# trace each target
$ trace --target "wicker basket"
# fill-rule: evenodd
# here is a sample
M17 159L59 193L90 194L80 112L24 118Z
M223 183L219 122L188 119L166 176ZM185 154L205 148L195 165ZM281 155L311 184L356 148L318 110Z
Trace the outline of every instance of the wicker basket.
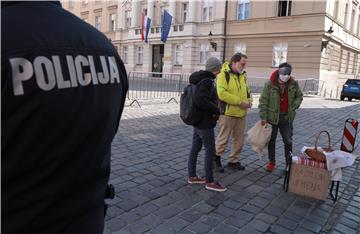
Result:
M322 147L323 150L327 152L329 152L333 151L333 149L331 145L331 141L329 132L328 132L324 130L324 131L319 132L316 138L315 143L315 148L313 149L308 149L304 152L314 160L320 162L326 163L326 158L324 153L318 150L318 143L321 133L325 133L327 135L328 141L328 146L326 147Z

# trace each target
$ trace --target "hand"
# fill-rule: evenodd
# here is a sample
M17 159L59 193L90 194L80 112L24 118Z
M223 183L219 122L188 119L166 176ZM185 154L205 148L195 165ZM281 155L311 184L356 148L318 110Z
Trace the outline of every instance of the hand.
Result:
M250 108L250 104L245 102L242 102L240 105L241 108L244 109Z
M266 120L261 120L261 125L264 126L268 123L267 122Z

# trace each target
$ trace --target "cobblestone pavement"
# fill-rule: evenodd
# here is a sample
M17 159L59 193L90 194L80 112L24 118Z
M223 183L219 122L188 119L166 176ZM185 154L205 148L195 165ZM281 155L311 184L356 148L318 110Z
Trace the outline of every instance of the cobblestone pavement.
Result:
M325 202L284 192L282 188L284 167L283 145L279 135L277 145L277 161L281 163L273 173L265 172L266 157L261 161L246 143L241 155L241 163L246 165L246 170L235 172L225 168L225 174L215 173L215 179L227 186L228 190L222 194L205 190L203 185L187 185L187 159L191 144L192 128L183 124L178 115L179 105L173 102L168 104L144 105L140 108L135 106L125 108L119 131L114 140L112 151L112 169L110 181L116 188L116 198L108 201L109 205L104 233L254 233L341 233L345 234L360 233L360 158L353 166L343 169L343 180L340 185L338 202L334 203L329 197ZM360 119L360 102L342 102L334 100L325 100L314 97L307 97L297 115L294 126L294 153L298 153L303 145L312 145L318 132L324 128L330 132L334 148L339 149L345 119L350 117ZM257 109L251 109L247 119L247 129L254 125L258 118ZM199 175L204 175L204 150L199 154L197 170ZM360 155L359 147L354 154ZM356 143L360 142L360 134ZM222 163L227 163L224 157Z

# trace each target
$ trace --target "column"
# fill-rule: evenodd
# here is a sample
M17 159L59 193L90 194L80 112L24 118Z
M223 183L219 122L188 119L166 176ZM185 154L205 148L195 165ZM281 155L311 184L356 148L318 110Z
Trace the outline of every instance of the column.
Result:
M154 22L154 16L153 18L154 9L153 0L148 0L147 5L147 16L150 18L152 23L151 24Z
M354 24L352 31L355 35L357 32L358 25L359 15L359 4L356 8L354 19L355 19Z
M173 21L172 19L173 24L177 23L178 21L176 19L176 0L170 0L169 5L169 11L170 15L172 15L173 19L172 17Z
M189 18L188 22L195 22L196 20L196 14L197 10L200 10L195 8L198 6L197 1L193 0L190 0L189 3ZM201 10L200 11L201 13Z
M347 21L346 19L347 25L345 25L345 28L350 30L351 23L352 7L352 1L348 1L348 6L347 11L345 17L347 17Z
M141 15L140 12L141 6L141 2L139 1L132 1L131 19L132 27L139 27L140 25L140 19Z

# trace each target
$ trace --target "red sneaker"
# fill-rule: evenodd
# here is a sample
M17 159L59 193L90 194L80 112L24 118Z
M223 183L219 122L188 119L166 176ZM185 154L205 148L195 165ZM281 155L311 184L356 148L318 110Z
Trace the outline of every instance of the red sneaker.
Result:
M223 192L227 190L226 188L219 183L218 182L214 182L212 183L207 183L205 187L208 191L209 190L220 192Z
M191 184L204 184L206 183L205 179L204 179L200 177L196 176L194 177L188 177L188 183Z
M266 165L266 169L268 172L272 172L275 168L276 167L275 162L270 162Z

